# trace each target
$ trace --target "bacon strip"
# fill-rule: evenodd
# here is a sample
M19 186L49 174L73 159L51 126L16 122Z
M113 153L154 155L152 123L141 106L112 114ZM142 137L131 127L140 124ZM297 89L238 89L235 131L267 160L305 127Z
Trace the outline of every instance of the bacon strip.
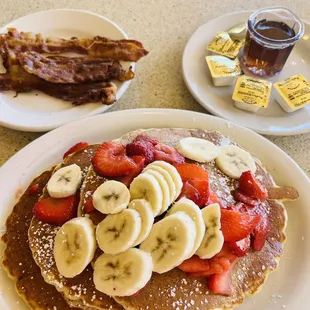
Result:
M56 83L81 83L99 81L107 81L112 79L116 79L120 81L126 81L134 78L134 74L131 69L131 68L127 71L124 70L118 61L112 60L105 60L101 58L87 57L74 57L72 58L59 56L49 57L44 56L36 52L28 52L20 53L19 62L21 66L25 71L49 82Z

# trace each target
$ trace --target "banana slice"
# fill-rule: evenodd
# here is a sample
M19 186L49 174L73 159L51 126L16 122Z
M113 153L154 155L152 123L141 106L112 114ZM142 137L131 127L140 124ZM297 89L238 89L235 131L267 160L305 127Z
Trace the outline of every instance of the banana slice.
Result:
M144 171L154 170L160 173L165 179L169 187L170 197L170 204L177 198L176 191L176 186L169 172L166 170L158 166L155 165L149 168L147 166L146 169Z
M144 287L151 278L153 266L152 258L149 254L134 248L120 254L115 255L103 254L97 259L94 265L94 272L93 279L95 286L95 288L101 292L110 296L131 296Z
M161 209L159 213L159 215L165 212L168 208L171 205L172 201L170 201L170 192L168 184L163 175L162 175L157 171L150 169L142 173L144 174L148 174L153 176L157 181L160 186L162 193L163 197L163 201Z
M183 212L180 211L168 216L154 224L149 236L140 244L140 249L151 254L153 261L153 271L159 273L163 273L168 271L179 265L181 263L188 258L193 249L196 236L196 230L195 225L191 218Z
M141 230L141 218L139 214L136 210L130 209L126 209L121 212L117 214L108 215L103 221L99 223L96 229L96 238L99 246L102 251L108 254L116 254L124 252L133 246L139 235Z
M201 210L193 201L186 198L182 198L176 202L169 211L168 215L174 214L176 212L181 211L188 215L193 221L195 225L196 229L196 236L193 249L189 256L190 257L194 255L197 250L200 246L205 234L205 224L203 219Z
M131 201L128 207L130 209L136 210L139 214L141 218L141 230L139 235L133 246L135 246L139 244L146 239L150 232L152 228L154 221L153 212L150 203L144 199L137 199L132 201Z
M128 189L123 183L116 181L110 180L112 181L107 181L100 185L96 190L93 195L93 203L95 208L99 211L104 214L113 214L118 213L125 209L128 205L130 200L130 194Z
M54 255L57 268L60 274L68 278L72 278L81 273L91 261L93 259L96 248L96 242L94 230L94 226L91 220L85 217L78 217L66 222L58 231L55 238L54 249Z
M199 257L203 259L207 259L211 258L221 251L224 242L224 238L221 229L220 231L221 225L220 219L221 215L220 208L219 204L215 203L216 204L211 204L202 209L202 216L204 220L205 226L205 234L201 244L196 253Z
M135 178L131 183L130 188L131 200L138 199L144 199L150 202L153 211L153 215L156 216L160 213L163 203L163 194L160 186L158 182L154 176L143 173Z
M176 168L170 164L166 162L162 161L155 161L147 166L146 169L152 168L155 167L159 167L167 171L170 175L175 185L176 189L175 199L180 195L183 185L183 183L181 177L178 172Z
M230 177L235 179L239 179L242 173L242 172L250 170L254 174L256 170L256 165L254 160L250 154L244 150L234 145L229 145L220 147L220 152L219 156L215 160L217 165L221 171Z
M63 198L68 197L75 194L79 187L81 183L82 179L82 174L81 169L77 164L72 164L72 165L61 168L54 173L51 177L47 184L47 189L50 196L56 198Z
M202 163L210 162L218 156L220 152L219 147L208 141L207 140L193 137L187 137L180 140L177 149L183 156L192 160Z

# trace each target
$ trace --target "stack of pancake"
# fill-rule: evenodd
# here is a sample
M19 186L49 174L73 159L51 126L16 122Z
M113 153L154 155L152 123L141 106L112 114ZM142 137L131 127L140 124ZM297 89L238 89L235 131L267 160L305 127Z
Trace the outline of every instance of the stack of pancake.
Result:
M32 216L32 207L41 197L47 197L48 193L45 187L54 170L74 163L81 167L83 174L83 180L80 190L80 207L84 203L90 192L103 183L104 179L96 175L91 165L91 159L99 145L90 145L85 149L69 155L57 167L48 170L34 180L14 208L6 223L7 230L2 239L6 246L3 261L3 265L8 274L16 283L16 291L32 309L89 309L151 309L231 309L241 304L246 296L253 294L262 286L270 272L277 268L285 239L286 213L284 206L279 200L268 199L262 204L268 213L270 224L267 239L265 245L261 251L250 251L248 255L239 259L232 272L232 278L233 296L215 295L208 290L207 283L204 278L191 278L177 268L163 274L153 273L152 277L146 286L135 295L127 297L110 297L96 290L93 281L93 270L91 264L79 275L71 279L61 276L56 267L53 251L54 239L59 227L42 222ZM118 139L118 143L125 144L129 143L138 135L142 133L148 136L156 138L159 142L175 147L182 138L191 136L208 140L217 145L236 144L217 132L183 129L151 129L131 132ZM231 192L236 186L236 182L224 174L212 163L202 164L209 174L211 189L218 194L224 206L228 206L235 202ZM255 174L264 186L269 187L276 186L270 174L256 161L257 170ZM96 225L102 219L102 214L95 213L90 216ZM39 184L39 190L33 195L30 189L33 184ZM80 216L84 212L80 209Z

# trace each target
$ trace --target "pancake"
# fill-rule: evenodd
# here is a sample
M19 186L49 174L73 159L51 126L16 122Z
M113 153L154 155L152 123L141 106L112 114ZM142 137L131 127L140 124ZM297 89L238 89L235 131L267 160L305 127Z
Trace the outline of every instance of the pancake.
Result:
M72 279L68 279L61 276L56 268L53 253L53 242L59 227L43 223L33 218L29 230L29 244L36 262L40 268L45 281L50 284L55 286L58 291L62 293L71 305L87 309L122 309L122 305L126 309L148 310L175 309L231 309L242 303L245 297L258 291L266 280L270 272L277 268L285 239L286 212L282 202L275 200L269 200L261 203L261 207L266 209L269 215L270 225L266 243L263 249L258 252L251 251L247 256L240 259L233 269L232 278L233 295L229 297L214 294L209 291L205 279L188 277L185 273L176 268L169 272L162 274L153 273L152 277L148 284L135 295L128 297L117 297L113 299L95 289L93 282L93 271L90 265L79 275ZM173 129L152 129L148 130L140 130L126 134L116 141L123 144L129 143L139 134L145 134L158 140L162 143L175 147L182 138L191 136L206 139L217 145L237 144L217 132L209 132L201 130ZM75 163L83 169L84 179L81 188L81 201L79 207L79 214L83 215L83 205L87 199L98 186L104 182L104 178L98 177L90 164L90 158L99 145L95 145L67 157L59 167ZM236 203L230 192L237 187L238 181L233 180L222 173L213 162L202 165L209 171L210 184L211 188L220 198L224 207ZM257 170L255 174L262 184L269 188L275 184L270 174L262 167L261 163L256 160ZM88 215L96 223L103 219L103 215L96 211ZM48 197L46 190L42 197ZM63 306L58 309L68 309Z
M6 222L6 231L2 238L5 248L2 264L9 277L15 281L16 291L32 309L36 310L51 309L55 308L65 310L70 310L79 309L69 307L61 294L56 290L54 286L47 284L42 277L40 269L34 261L28 243L28 230L33 214L32 210L33 206L37 201L50 177L53 170L49 170L34 179L13 209ZM34 184L39 184L38 190L35 194L29 195L29 188Z
M114 299L96 290L92 279L93 271L92 267L88 266L81 274L71 279L70 278L66 278L59 274L55 263L53 250L55 236L60 227L41 222L37 218L33 217L28 231L29 239L29 245L35 261L40 268L44 279L47 283L54 285L57 290L62 293L70 304L74 304L78 303L84 309L92 308L93 309L122 309L122 307L115 302ZM98 147L98 145L93 145L86 148L85 150L77 152L65 158L65 159L61 164L57 166L55 170L75 163L81 167L82 173L84 180L89 168L91 158ZM47 190L45 189L41 198L45 198L49 197Z

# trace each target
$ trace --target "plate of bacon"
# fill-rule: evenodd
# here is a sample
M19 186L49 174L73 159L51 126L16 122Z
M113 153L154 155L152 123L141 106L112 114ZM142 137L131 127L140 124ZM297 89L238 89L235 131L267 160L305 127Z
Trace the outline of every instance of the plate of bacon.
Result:
M124 94L134 76L135 63L149 53L139 41L129 40L127 34L116 24L102 16L89 12L77 10L61 9L40 12L22 17L12 22L0 29L0 49L1 63L0 86L0 125L11 128L24 131L47 131L78 119L104 112Z

